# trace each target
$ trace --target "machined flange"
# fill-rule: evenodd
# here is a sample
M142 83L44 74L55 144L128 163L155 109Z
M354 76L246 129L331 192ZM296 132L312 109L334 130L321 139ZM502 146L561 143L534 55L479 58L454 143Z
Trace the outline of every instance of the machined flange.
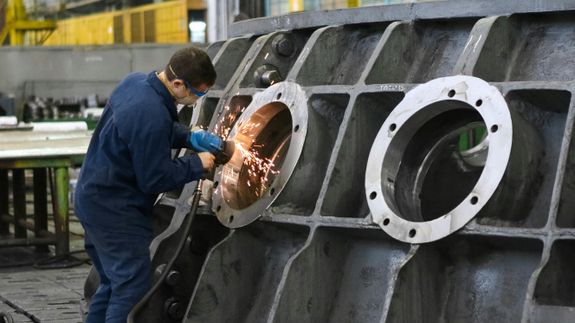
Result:
M231 228L240 227L250 223L262 214L280 194L295 169L303 149L308 127L308 113L306 96L300 86L294 83L283 82L272 86L254 96L253 100L236 122L228 137L236 142L236 152L229 163L217 169L214 181L214 191L212 207L221 223Z
M518 131L531 135L520 119L513 117L504 98L497 88L478 78L467 76L454 76L436 79L415 88L407 94L385 121L374 142L368 159L365 182L366 194L373 221L393 238L410 243L424 243L438 240L460 229L481 211L494 195L500 196L500 186L511 160L534 156L518 146L514 147L515 158L511 158L514 133ZM461 136L481 128L485 134L474 146L460 147ZM517 177L523 175L516 172L507 172Z

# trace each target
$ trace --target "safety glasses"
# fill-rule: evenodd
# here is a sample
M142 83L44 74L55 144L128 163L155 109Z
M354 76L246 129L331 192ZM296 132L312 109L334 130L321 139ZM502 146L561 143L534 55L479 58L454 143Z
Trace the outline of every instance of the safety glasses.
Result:
M171 72L175 77L175 78L179 79L183 81L187 89L195 95L195 96L200 97L206 95L209 89L208 89L204 92L200 91L196 89L189 83L187 81L180 78L178 76L174 71L171 66L172 65L168 65L169 68Z

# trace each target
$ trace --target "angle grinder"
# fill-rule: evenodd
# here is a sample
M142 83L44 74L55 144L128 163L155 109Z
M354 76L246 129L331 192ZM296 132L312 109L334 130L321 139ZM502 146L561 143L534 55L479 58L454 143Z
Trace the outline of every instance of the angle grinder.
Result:
M216 166L225 164L230 161L235 151L235 142L231 140L224 140L219 136L203 130L192 131L190 135L189 141L193 149L197 152L211 152L215 157L215 164Z

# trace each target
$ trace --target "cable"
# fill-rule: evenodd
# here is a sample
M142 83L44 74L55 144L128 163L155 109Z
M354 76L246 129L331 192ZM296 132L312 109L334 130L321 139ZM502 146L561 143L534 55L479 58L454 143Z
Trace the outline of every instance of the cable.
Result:
M44 258L38 261L33 261L17 263L0 265L0 269L12 268L19 267L26 267L31 266L37 269L54 269L69 268L81 265L85 263L90 264L90 259L79 259L72 256L73 254L80 253L84 253L86 250L77 250L61 255L57 255ZM72 261L68 261L69 258Z
M148 301L164 281L168 273L181 253L183 249L192 225L193 220L196 214L201 196L201 190L202 180L199 180L193 195L193 199L191 209L188 217L184 225L184 231L175 252L158 279L152 287L132 309L129 314L127 319L127 323L135 323L135 316Z
M39 261L34 263L33 267L37 269L57 269L70 268L74 267L79 266L87 262L87 260L82 260L72 256L73 253L84 252L83 250L79 251L75 251L60 255L56 255Z
M0 312L0 323L14 323L14 321L11 315L9 314L4 312Z
M0 301L7 305L8 306L14 309L16 314L17 313L23 315L30 319L33 323L41 323L40 319L39 319L35 316L14 303L5 298L0 295ZM0 318L5 319L12 319L12 316L6 313L0 313L5 315L4 316L4 317L0 316ZM10 323L12 322L8 321L6 322Z

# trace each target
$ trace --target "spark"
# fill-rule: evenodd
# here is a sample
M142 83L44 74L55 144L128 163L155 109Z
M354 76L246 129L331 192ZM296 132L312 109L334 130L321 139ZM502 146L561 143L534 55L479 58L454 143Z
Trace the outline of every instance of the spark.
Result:
M260 183L259 188L256 184L254 194L259 197L267 188L268 180L268 175L271 174L275 175L280 172L274 168L275 166L271 159L260 156L258 150L253 149L263 147L263 144L257 144L247 149L239 143L236 143L236 148L241 154L243 158L243 164L247 167L248 175L247 185L250 187L254 184Z

